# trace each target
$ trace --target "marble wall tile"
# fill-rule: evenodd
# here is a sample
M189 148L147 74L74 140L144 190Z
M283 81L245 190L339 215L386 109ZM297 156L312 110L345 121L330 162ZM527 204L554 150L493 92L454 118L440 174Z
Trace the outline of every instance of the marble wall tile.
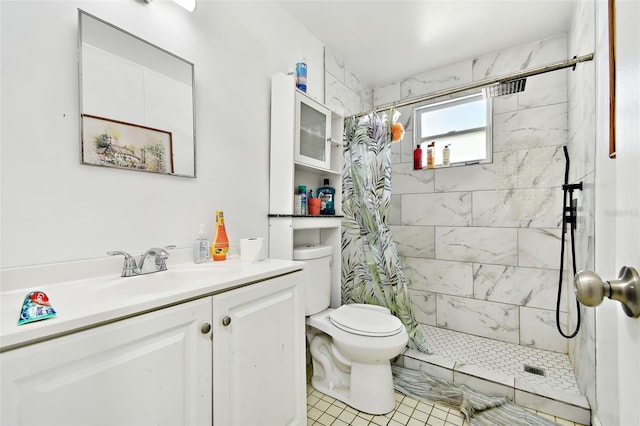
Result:
M396 82L385 85L376 87L373 90L373 103L375 107L391 104L398 101L401 96L401 86L400 82Z
M564 182L564 174L565 160L563 150L561 146L555 146L518 151L517 188L530 188L553 187L558 188L558 191L562 192L559 188Z
M591 172L595 169L596 102L595 83L595 63L587 62L579 65L569 81L569 98L568 119L570 132L568 146L571 160L570 181L574 181Z
M477 81L508 74L516 71L528 69L538 66L545 65L549 63L566 59L566 34L561 34L556 36L550 37L542 40L524 44L482 56L474 60L473 67L473 80Z
M470 228L460 227L436 227L436 258L446 260L453 260L463 262L488 263L492 264L517 265L517 248L518 230L513 228L488 228L474 227Z
M514 94L512 95L506 95L495 97L491 99L492 111L492 115L515 111L519 109L518 94Z
M401 89L400 100L410 99L429 94L464 85L472 82L472 61L468 60L418 74L401 81Z
M567 140L567 103L548 105L514 112L494 115L493 120L493 152L520 150L546 146L555 146L565 144Z
M401 200L402 212L401 220L403 225L432 225L455 226L471 226L471 193L467 192L451 192L443 193L407 194L403 195Z
M595 124L596 96L594 91L595 73L595 62L586 62L578 65L575 72L570 73L569 84L569 125L570 133L568 146L571 159L570 182L584 181L584 189L575 193L578 202L578 217L576 235L578 269L594 270L595 250L594 246L595 224L594 180L595 170L596 134ZM579 388L592 406L596 406L596 349L595 344L596 332L596 309L582 307L581 312L581 329L577 336L569 341L569 351ZM572 55L582 55L596 51L596 14L595 2L578 2L577 11L570 30L569 51ZM570 309L569 320L570 326L574 326L576 310L575 303L569 303Z
M518 229L518 266L524 266L546 268L559 268L560 260L561 236L562 232L560 229L528 228ZM438 247L436 243L436 252Z
M562 353L567 353L568 348L566 339L561 336L557 330L555 311L549 310L521 307L520 310L520 344ZM566 314L561 312L560 319L561 326L566 332Z
M325 74L325 105L334 111L347 116L372 109L369 102L344 84L336 79L331 74Z
M518 307L514 305L504 304L446 295L437 295L436 303L437 311L437 326L449 329L473 334L479 336L486 337L517 344L519 340L519 328Z
M562 193L558 189L552 188L536 189L501 190L497 191L477 191L473 193L473 226L508 227L557 227L561 224L562 216Z
M479 264L473 264L473 278L474 298L523 306L553 310L556 306L558 279L558 270L549 269L527 268L501 265ZM566 306L566 302L561 301L561 309ZM566 292L563 292L563 299L566 299Z
M493 162L488 164L481 164L469 166L443 168L435 170L435 192L456 191L468 191L485 190L506 189L515 188L517 181L517 152L497 152L493 154Z
M472 265L468 263L406 257L403 258L405 275L408 281L408 287L413 290L427 291L435 293L469 297L473 297L473 276Z
M392 195L390 200L389 215L388 219L389 221L389 225L401 225L401 195Z
M413 130L406 130L404 139L398 143L393 143L391 146L392 164L406 163L410 163L412 168L413 162L413 151L414 147L413 136Z
M435 258L435 231L433 226L401 226L393 225L389 227L398 248L398 252L401 256L425 258Z
M408 289L408 293L410 298L415 318L418 323L436 326L436 297L435 293L414 290L412 289Z
M337 80L345 84L345 65L344 61L340 58L330 49L325 47L324 52L324 60L325 72L330 74Z
M526 83L525 90L517 94L518 102L518 109L528 109L543 105L549 105L561 103L566 103L568 99L567 88L568 76L569 70L561 70L554 72L536 76L528 77Z
M435 180L434 177L434 170L413 170L413 162L404 162L406 163L392 164L392 178L391 176L392 191L393 195L423 193L433 193Z
M366 100L368 105L372 105L373 95L373 90L361 82L359 78L351 69L348 65L345 68L345 85L358 95L364 100Z

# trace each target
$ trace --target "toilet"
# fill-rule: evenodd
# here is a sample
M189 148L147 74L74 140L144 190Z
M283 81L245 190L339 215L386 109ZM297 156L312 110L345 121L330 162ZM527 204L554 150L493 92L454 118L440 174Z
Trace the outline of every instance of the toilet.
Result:
M408 341L408 335L402 322L385 307L365 304L354 304L344 305L334 309L330 308L332 247L316 245L294 247L294 260L305 262L304 273L304 280L306 331L313 367L312 386L319 391L339 400L360 411L375 415L386 414L395 408L394 391L390 360L401 353Z

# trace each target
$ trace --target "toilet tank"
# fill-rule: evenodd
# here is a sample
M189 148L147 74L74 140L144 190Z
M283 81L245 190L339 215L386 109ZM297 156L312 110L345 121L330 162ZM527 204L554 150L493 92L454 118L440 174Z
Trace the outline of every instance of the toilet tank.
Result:
M332 267L332 254L333 250L332 246L314 245L294 246L293 255L293 260L304 262L304 280L303 285L305 301L305 315L308 316L322 311L330 306Z

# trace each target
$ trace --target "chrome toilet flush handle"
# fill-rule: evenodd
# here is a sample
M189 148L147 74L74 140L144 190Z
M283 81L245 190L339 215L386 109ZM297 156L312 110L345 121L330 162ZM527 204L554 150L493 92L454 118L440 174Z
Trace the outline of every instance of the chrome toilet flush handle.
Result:
M597 306L601 303L605 296L613 300L617 300L622 304L622 308L626 315L630 317L636 318L640 317L640 276L635 268L624 266L620 271L617 280L603 281L597 273L590 271L579 271L574 278L574 288L577 298L583 305L593 307Z

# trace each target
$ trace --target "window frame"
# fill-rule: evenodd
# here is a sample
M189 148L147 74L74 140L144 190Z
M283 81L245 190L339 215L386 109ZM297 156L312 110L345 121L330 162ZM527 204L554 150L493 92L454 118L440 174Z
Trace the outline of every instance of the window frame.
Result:
M472 93L468 93L445 99L437 99L430 103L418 105L413 108L414 121L415 125L414 140L413 146L420 145L423 151L423 164L426 164L426 146L432 141L444 136L462 135L468 133L476 132L484 127L472 128L440 134L426 136L421 138L422 124L421 115L426 112L458 106L462 104L470 102L478 98L484 98L486 104L486 108L485 144L485 158L476 160L455 162L451 162L449 166L456 167L470 165L493 163L493 105L492 98L484 96L483 91L479 90Z

